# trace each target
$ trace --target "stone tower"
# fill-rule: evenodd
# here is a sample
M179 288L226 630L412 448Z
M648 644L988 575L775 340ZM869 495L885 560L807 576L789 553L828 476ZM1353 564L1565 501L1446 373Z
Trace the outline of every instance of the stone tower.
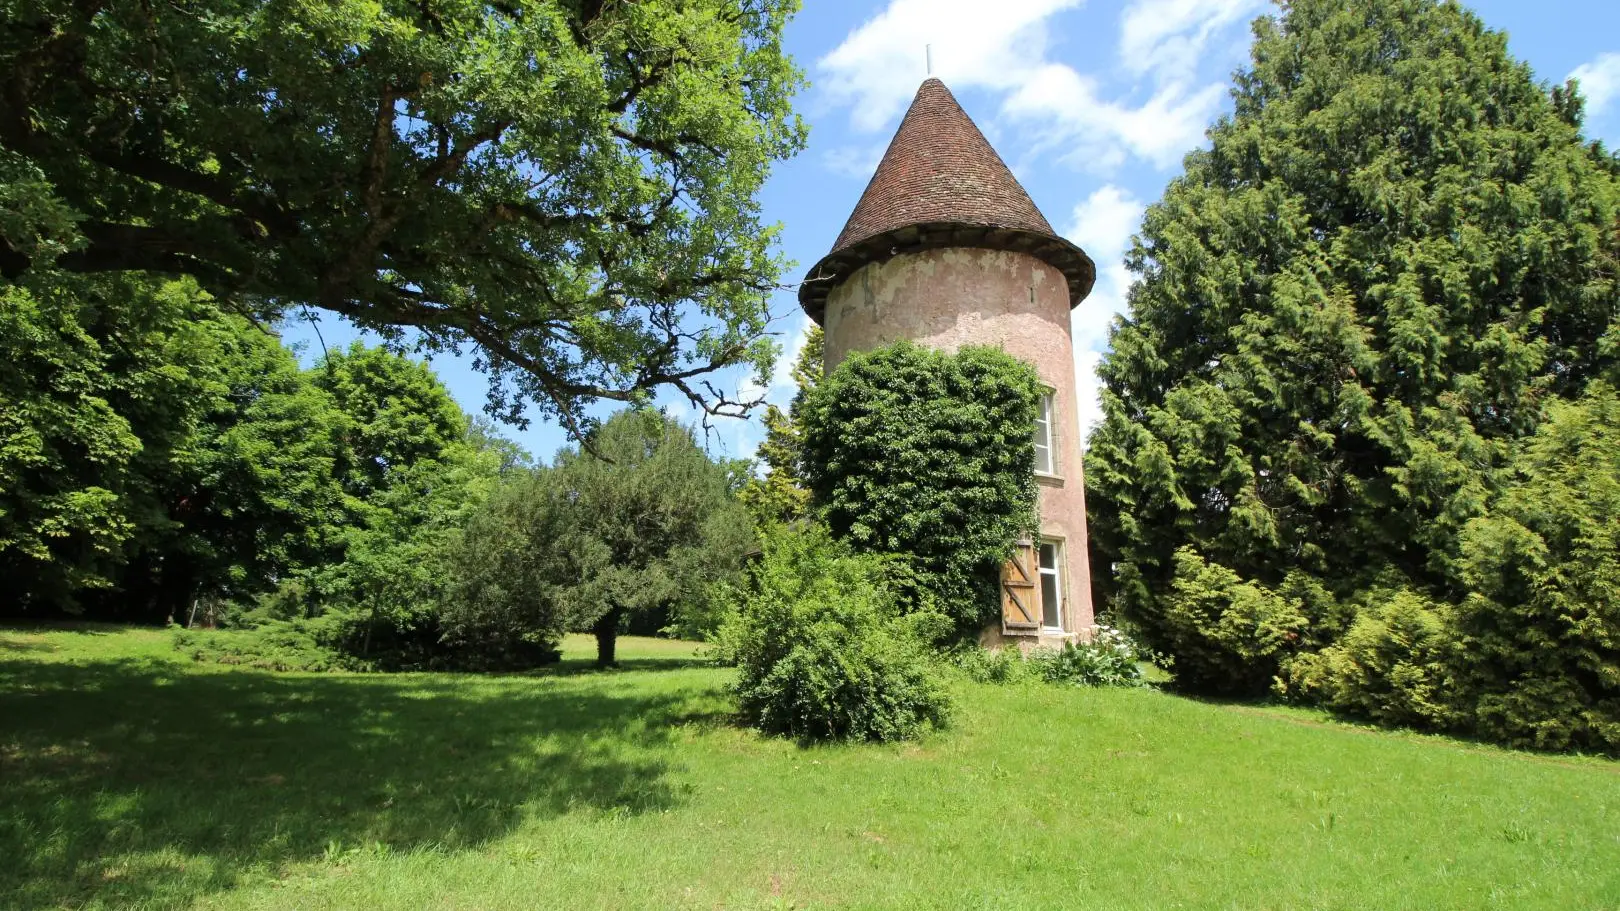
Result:
M904 339L948 351L967 345L994 345L1034 366L1048 391L1036 433L1040 526L1038 537L1023 543L1003 571L1002 622L985 631L985 644L1054 642L1087 635L1094 622L1088 559L1075 366L1069 312L1091 292L1095 265L1079 247L1059 237L942 81L924 81L875 173L830 252L811 269L799 291L801 306L825 331L825 367L831 372L849 353Z

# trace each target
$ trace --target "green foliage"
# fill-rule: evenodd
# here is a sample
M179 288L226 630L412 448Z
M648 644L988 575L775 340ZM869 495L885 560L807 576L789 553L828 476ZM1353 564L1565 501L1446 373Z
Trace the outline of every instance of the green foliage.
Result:
M153 614L182 618L198 597L248 599L301 570L341 556L337 536L359 506L345 494L337 475L344 447L342 416L327 395L311 385L279 338L241 319L214 315L197 325L210 331L180 334L172 344L187 345L198 363L193 372L203 384L196 391L195 416L182 440L164 459L149 459L142 474L168 520L149 530L119 579L120 597L154 605Z
M495 491L487 502L469 517L463 532L448 555L452 568L453 586L441 612L448 644L463 653L488 656L508 666L540 663L551 659L570 619L565 590L577 578L573 550L582 549L585 542L573 540L574 548L567 547L574 505L556 472L544 469L522 474Z
M1268 685L1308 624L1298 601L1245 581L1229 568L1205 562L1192 548L1184 548L1175 553L1175 574L1170 594L1158 602L1164 613L1155 619L1168 641L1168 648L1175 657L1178 681L1199 689L1216 692L1254 692Z
M129 485L130 466L142 445L127 417L119 414L113 402L122 391L120 379L104 370L110 355L80 324L81 305L68 290L0 287L0 346L9 354L0 361L0 584L19 594L24 607L70 603L80 590L105 586L137 524L122 495Z
M912 739L928 727L944 724L949 706L929 645L949 620L925 614L901 615L895 599L883 583L882 557L854 554L816 525L799 530L775 529L765 537L761 559L750 566L748 583L734 592L742 608L719 633L716 656L740 668L734 688L744 720L764 731L806 741L853 739L885 741Z
M10 280L28 271L185 273L222 299L253 302L267 317L297 303L323 306L379 331L417 330L432 351L476 345L497 406L515 418L525 401L573 426L596 395L634 399L667 384L701 396L693 377L740 362L769 367L767 297L780 273L776 228L761 223L756 197L773 163L799 151L806 133L789 106L802 77L782 51L781 31L798 4L791 1L649 0L635 4L530 0L486 4L356 0L285 4L203 0L183 6L128 1L8 0L0 60L14 88L0 103L1 176L7 181L0 270Z
M323 672L362 669L362 665L346 656L332 645L335 632L330 621L319 619L270 622L248 630L177 630L174 637L174 648L195 661L244 666L275 671Z
M468 443L448 444L438 457L391 468L386 493L368 500L363 522L345 529L343 560L317 568L311 575L326 609L343 615L333 644L372 667L388 670L440 668L489 669L532 666L554 658L554 642L526 652L508 652L447 642L443 614L456 595L455 554L462 541L464 526L501 485L502 453Z
M768 405L763 418L766 434L756 457L766 465L764 478L751 477L739 492L739 498L759 526L792 522L807 518L810 512L810 494L805 485L801 473L804 399L822 380L824 369L824 331L812 323L793 367L796 392L788 411L784 412L775 405Z
M1514 462L1513 479L1487 515L1472 520L1463 533L1461 561L1470 592L1455 611L1458 640L1454 672L1458 689L1469 696L1467 727L1511 744L1556 749L1584 747L1620 754L1620 508L1620 396L1606 383L1594 383L1579 401L1552 405L1547 418Z
M974 683L1003 685L1022 682L1031 678L1031 666L1018 649L1006 647L995 649L987 649L975 643L964 643L949 653L949 663Z
M0 572L29 612L91 611L100 616L158 620L183 610L198 593L236 594L313 557L321 542L313 530L341 506L341 493L331 481L335 440L327 430L328 404L304 385L291 354L274 338L239 318L224 315L190 283L104 278L37 280L0 289L0 341L17 354L0 367ZM91 597L97 589L117 594Z
M904 342L852 355L803 399L803 475L830 529L860 552L907 555L913 562L922 591L965 632L973 632L997 615L997 571L1018 537L1036 528L1033 431L1041 388L1033 368L997 349L971 346L951 355Z
M1459 701L1449 678L1456 642L1450 611L1408 590L1372 595L1347 632L1336 643L1319 652L1302 655L1288 666L1285 693L1379 723L1419 727L1448 724L1450 706Z
M463 442L468 432L468 419L429 366L381 348L367 348L356 341L346 352L332 352L307 373L312 385L328 394L342 421L340 432L344 443L338 470L348 494L364 500L388 491L399 474L422 462L443 460L448 449Z
M1035 680L1056 684L1096 687L1138 687L1147 685L1140 663L1142 657L1140 645L1123 632L1107 626L1097 626L1090 640L1066 643L1061 648L1037 647L1026 655L1012 647L988 649L974 645L964 645L951 653L950 663L976 684L1009 684Z
M350 634L336 637L374 665L420 666L439 650L436 613L447 579L443 555L466 515L524 456L486 426L474 429L428 367L381 349L352 348L305 372L275 334L222 311L189 281L155 282L113 277L79 278L35 275L25 284L1 288L0 339L19 354L0 366L0 580L21 594L5 608L43 616L65 612L146 622L185 621L197 601L249 603L266 591L299 589L301 605L283 605L278 620L329 612L351 614Z
M1137 645L1124 634L1110 627L1100 626L1093 631L1092 639L1078 642L1066 642L1060 649L1038 648L1032 651L1027 660L1039 677L1049 683L1096 687L1135 687L1145 685Z
M500 647L499 643L554 644L565 629L594 632L598 639L600 664L614 664L614 643L624 621L705 599L709 583L736 570L752 544L748 516L732 495L728 466L713 461L698 445L690 430L657 411L630 409L615 414L588 438L592 450L566 448L552 465L506 487L470 521L455 556L457 589L444 611L448 636L465 646Z
M1460 724L1511 742L1561 743L1561 733L1534 734L1558 703L1588 743L1597 735L1593 713L1608 698L1597 655L1573 674L1590 682L1576 699L1565 672L1572 643L1555 615L1596 616L1605 596L1597 558L1570 555L1585 565L1551 593L1533 592L1520 574L1541 560L1518 526L1516 452L1542 419L1614 369L1619 197L1613 158L1582 140L1574 95L1544 86L1465 8L1431 0L1299 0L1257 23L1252 65L1236 76L1235 107L1148 213L1127 265L1140 277L1101 367L1105 420L1091 438L1085 467L1095 565L1116 567L1100 586L1110 608L1176 661L1177 684L1205 691L1259 693L1299 659L1298 679L1343 681L1305 688L1330 703L1396 720L1427 719L1442 655L1465 657L1483 703L1480 717ZM1497 645L1470 618L1510 613L1485 604L1514 604ZM1457 651L1429 644L1453 615L1459 625ZM1518 568L1502 573L1489 552ZM1355 685L1357 674L1389 678Z

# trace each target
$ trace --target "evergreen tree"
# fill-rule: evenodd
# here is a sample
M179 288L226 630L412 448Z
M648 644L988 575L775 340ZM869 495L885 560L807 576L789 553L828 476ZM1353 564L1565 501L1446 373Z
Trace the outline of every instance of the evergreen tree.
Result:
M615 664L617 638L628 619L703 596L709 584L737 569L753 544L747 515L732 494L729 466L713 461L697 443L691 431L660 412L632 408L616 414L591 433L589 449L569 447L559 452L554 464L502 488L471 519L454 557L458 586L444 613L450 642L503 652L530 652L552 648L565 629L594 633L601 667Z
M1374 591L1406 591L1456 603L1468 589L1459 541L1466 525L1486 511L1520 445L1554 401L1579 396L1589 380L1614 367L1620 204L1613 157L1581 140L1579 95L1545 86L1507 53L1506 40L1458 5L1430 0L1293 0L1278 17L1257 21L1252 64L1236 76L1234 114L1218 123L1146 217L1128 263L1139 279L1101 367L1105 420L1090 441L1086 469L1096 567L1114 566L1106 602L1155 646L1175 654L1178 683L1201 690L1261 690L1297 656L1339 640Z
M766 476L748 481L738 495L758 524L783 523L806 517L811 497L803 481L801 467L804 399L823 379L824 333L821 327L812 325L792 370L796 391L789 409L785 412L776 405L768 405L763 420L767 436L760 446L756 457L766 465Z

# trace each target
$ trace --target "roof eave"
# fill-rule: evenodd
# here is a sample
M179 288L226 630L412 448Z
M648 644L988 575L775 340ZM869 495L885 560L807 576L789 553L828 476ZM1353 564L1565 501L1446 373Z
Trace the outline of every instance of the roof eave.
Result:
M1068 284L1071 310L1089 295L1095 281L1095 264L1080 247L1060 237L1026 229L950 222L935 222L905 226L876 234L835 250L824 257L809 270L799 287L799 303L816 324L823 324L827 298L832 290L863 266L904 254L951 247L1022 252L1042 260L1063 274Z

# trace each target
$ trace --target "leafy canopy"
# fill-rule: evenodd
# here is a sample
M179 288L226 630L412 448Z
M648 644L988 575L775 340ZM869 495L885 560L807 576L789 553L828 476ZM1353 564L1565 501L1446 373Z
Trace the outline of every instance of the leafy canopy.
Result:
M657 386L672 385L709 410L737 407L700 379L727 364L769 365L766 299L780 272L775 228L761 224L756 196L773 163L801 149L805 132L789 106L802 77L781 50L781 33L795 0L647 0L633 4L583 0L293 0L207 0L179 5L125 0L4 0L0 58L9 86L0 102L5 190L0 193L0 273L15 281L32 269L92 273L135 271L189 276L220 299L267 316L297 305L318 305L397 339L408 329L429 350L470 348L490 375L492 404L515 420L525 399L579 431L584 403L599 397L638 402Z

